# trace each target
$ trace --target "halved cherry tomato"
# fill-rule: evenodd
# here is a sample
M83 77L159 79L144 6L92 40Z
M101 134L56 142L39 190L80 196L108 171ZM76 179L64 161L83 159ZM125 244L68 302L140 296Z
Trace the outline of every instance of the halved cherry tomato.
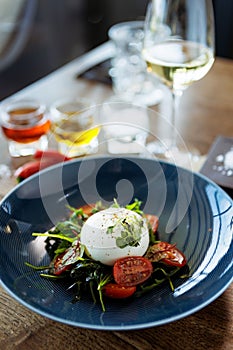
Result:
M153 232L156 233L158 229L159 223L159 218L157 216L150 214L145 214L145 216L149 224L150 225Z
M55 260L52 263L52 273L57 276L61 274L69 269L70 269L71 264L64 265L62 262L63 258L63 257L65 254L65 252L57 256Z
M167 265L173 266L182 267L187 263L186 259L184 255L180 250L175 247L176 248L173 248L171 252L173 255L173 257L166 258L162 260L163 263Z
M113 273L114 279L116 283L122 286L134 286L142 283L149 278L152 272L153 268L151 262L147 259L143 257L139 256L128 256L130 257L119 258L115 263L113 267Z
M150 247L146 255L146 258L152 262L161 262L167 265L180 267L184 266L187 262L185 257L183 253L177 248L175 244L171 244L166 242L160 242L156 243Z
M55 275L59 275L66 271L70 269L70 267L77 261L77 257L81 254L80 253L81 246L79 241L75 241L77 242L71 246L64 251L64 252L60 254L52 261L51 265L52 273Z
M114 283L108 283L103 287L103 291L104 295L110 298L118 299L122 299L127 298L133 295L136 291L136 287L134 286L128 287L122 286L118 284Z

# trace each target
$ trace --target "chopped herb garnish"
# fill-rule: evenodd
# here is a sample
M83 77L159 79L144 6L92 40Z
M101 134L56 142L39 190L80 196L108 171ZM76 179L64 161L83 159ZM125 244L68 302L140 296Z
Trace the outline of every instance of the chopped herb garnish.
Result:
M144 226L144 222L143 218L138 218L135 216L134 218L126 216L122 219L117 219L115 225L109 226L107 229L107 234L111 234L115 231L117 230L120 232L120 236L116 237L116 245L120 248L124 248L127 246L138 246L141 239L143 224Z

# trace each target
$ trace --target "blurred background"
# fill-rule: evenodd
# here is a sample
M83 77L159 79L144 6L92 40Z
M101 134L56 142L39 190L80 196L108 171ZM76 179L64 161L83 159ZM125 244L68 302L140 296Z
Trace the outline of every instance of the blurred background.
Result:
M118 22L137 19L141 21L144 17L149 0L33 0L29 0L30 8L28 11L28 22L26 26L26 33L17 48L12 54L10 58L5 59L0 56L0 100L1 100L44 76L91 49L108 40L107 32L110 26ZM222 57L233 59L233 0L213 0L215 14L216 28L216 55ZM9 0L0 0L0 36L1 34L1 19L3 13L2 8ZM15 5L18 1L20 2L25 0L16 0Z

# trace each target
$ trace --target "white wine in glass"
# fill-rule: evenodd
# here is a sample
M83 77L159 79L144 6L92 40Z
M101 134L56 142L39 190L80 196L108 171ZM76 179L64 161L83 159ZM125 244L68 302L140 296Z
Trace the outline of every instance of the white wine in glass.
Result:
M179 164L179 160L192 153L187 148L182 150L177 142L177 133L175 125L180 96L181 97L184 90L196 81L200 80L207 74L214 62L214 51L215 43L214 20L212 4L212 0L153 0L148 6L145 24L145 35L143 52L143 56L147 64L147 69L151 74L155 74L160 80L164 84L169 88L172 94L173 101L171 122L173 127L173 135L163 157L174 160ZM154 147L155 152L156 154L156 147Z

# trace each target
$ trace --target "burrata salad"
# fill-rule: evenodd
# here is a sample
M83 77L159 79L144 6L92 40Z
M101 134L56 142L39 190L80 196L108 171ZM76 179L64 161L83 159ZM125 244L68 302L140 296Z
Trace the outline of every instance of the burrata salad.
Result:
M85 205L79 208L69 207L70 216L63 221L58 222L55 227L44 233L32 233L33 237L43 236L45 240L45 247L50 258L48 265L35 266L26 261L27 266L39 272L42 278L50 278L54 280L63 278L70 283L70 289L73 294L73 302L78 301L89 295L95 304L98 300L104 312L105 310L105 298L121 299L140 296L167 281L172 293L174 289L173 278L180 279L181 273L183 277L187 277L187 262L184 253L179 250L175 243L160 241L158 232L159 220L156 215L144 213L141 209L142 202L136 199L131 203L121 207L115 199L109 207L104 206L99 202L93 205Z

